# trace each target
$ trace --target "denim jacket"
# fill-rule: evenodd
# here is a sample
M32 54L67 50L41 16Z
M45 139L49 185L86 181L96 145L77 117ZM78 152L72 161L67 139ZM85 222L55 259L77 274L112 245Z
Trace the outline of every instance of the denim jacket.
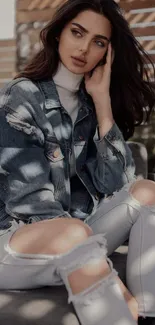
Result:
M120 188L134 177L134 166L130 150L123 138L122 134L115 123L108 133L101 139L98 138L97 131L97 122L94 107L90 103L81 86L79 93L81 105L74 127L68 113L62 106L53 80L38 81L34 82L24 77L14 80L1 90L0 95L0 229L8 227L8 222L14 218L22 220L27 223L64 216L71 217L85 218L89 214L96 209L100 198L111 194ZM76 175L70 178L70 162L71 150L74 150L76 162Z

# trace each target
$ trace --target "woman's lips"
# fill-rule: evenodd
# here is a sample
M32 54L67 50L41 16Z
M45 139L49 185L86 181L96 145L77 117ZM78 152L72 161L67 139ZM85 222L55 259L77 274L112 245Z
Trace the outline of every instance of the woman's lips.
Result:
M80 66L84 66L86 63L87 62L81 59L76 57L72 57L72 60L75 65Z

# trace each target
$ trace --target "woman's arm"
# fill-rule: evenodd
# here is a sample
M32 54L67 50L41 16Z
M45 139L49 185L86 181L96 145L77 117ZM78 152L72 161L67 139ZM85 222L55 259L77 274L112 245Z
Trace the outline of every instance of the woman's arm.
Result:
M97 151L96 160L95 158L90 161L88 161L87 165L91 174L94 183L99 192L106 194L111 194L115 191L120 189L126 183L133 179L135 170L131 152L114 120L112 111L110 93L109 91L110 87L111 74L112 58L112 54L111 43L109 45L106 64L103 66L98 66L94 71L92 76L86 75L85 82L87 92L90 94L93 100L95 107L98 124L99 139L94 138L95 143Z
M86 89L90 96L92 97L95 107L98 124L100 138L104 137L105 134L110 130L114 123L114 121L111 104L110 91L111 75L111 71L113 56L111 44L108 45L108 50L105 65L100 66L100 65L95 69L91 77L90 76L89 74L86 74L85 79L85 83Z

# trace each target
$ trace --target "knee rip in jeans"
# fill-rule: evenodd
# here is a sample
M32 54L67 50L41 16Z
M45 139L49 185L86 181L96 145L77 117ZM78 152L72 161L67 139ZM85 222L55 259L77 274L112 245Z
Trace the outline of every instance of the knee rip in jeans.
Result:
M154 199L154 203L150 204L145 202L140 202L140 200L133 195L132 191L137 183L142 184L143 181L145 185L147 181L148 182L152 182L154 187L154 194L155 192L155 182L153 182L149 180L138 180L132 179L134 180L129 183L125 184L122 189L113 193L113 196L120 195L123 191L127 192L131 199L133 203L135 203L138 208L142 207L150 211L155 212L155 197Z
M65 284L69 294L68 299L68 303L72 302L76 302L84 304L89 304L90 301L95 299L100 296L101 292L103 293L104 289L112 283L116 282L116 278L117 272L113 268L112 262L107 257L106 240L102 234L91 236L84 243L76 246L73 250L66 254L64 254L56 260L57 266L57 271ZM69 283L68 276L73 272L87 264L90 261L95 260L98 258L102 258L106 260L108 264L110 269L110 273L84 290L77 294L73 294Z
M155 182L148 180L144 179L146 180L139 180L130 185L129 193L133 196L132 197L135 199L142 205L150 207L154 207L155 205Z

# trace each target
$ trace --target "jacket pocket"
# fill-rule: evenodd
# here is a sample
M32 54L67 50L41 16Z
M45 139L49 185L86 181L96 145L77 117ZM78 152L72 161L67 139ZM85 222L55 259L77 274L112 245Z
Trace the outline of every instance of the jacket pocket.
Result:
M44 143L44 135L40 128L38 126L32 125L28 122L20 119L20 118L15 112L13 113L7 113L6 118L6 119L10 126L14 128L15 130L20 131L24 133L29 136L31 136L33 140L38 140L41 145L45 144Z
M45 154L48 159L53 162L57 162L62 160L64 157L64 156L61 149L59 144L57 142L49 141L51 140L46 140L45 143Z

